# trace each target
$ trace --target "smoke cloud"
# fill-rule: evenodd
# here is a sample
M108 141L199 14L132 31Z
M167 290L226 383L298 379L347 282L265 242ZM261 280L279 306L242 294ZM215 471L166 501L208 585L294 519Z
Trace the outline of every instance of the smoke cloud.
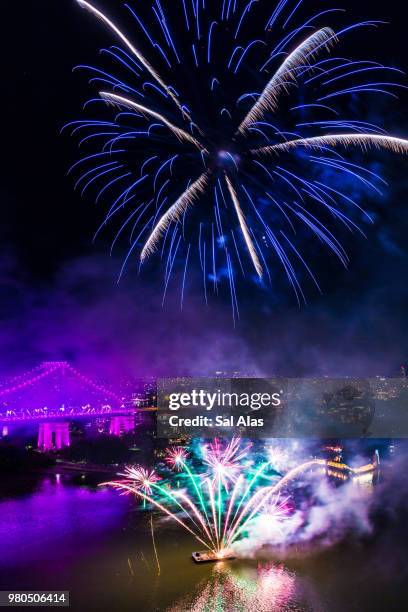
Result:
M246 537L234 544L234 552L241 558L252 558L265 555L285 559L314 554L337 546L343 543L347 544L361 540L365 542L367 550L371 550L369 565L365 570L374 572L384 579L393 579L396 575L407 576L405 557L405 540L407 533L406 509L408 502L408 485L406 477L408 466L408 448L406 442L401 440L397 442L398 454L396 459L383 462L380 466L380 482L371 486L367 482L349 481L336 487L323 473L315 472L288 488L289 501L287 514L283 521L275 521L271 515L262 512L251 524ZM307 489L307 495L300 494Z
M274 553L283 556L293 554L294 550L306 552L313 547L314 551L331 547L344 539L348 534L359 535L367 535L371 533L373 528L370 519L370 512L371 502L367 490L357 486L352 481L337 488L323 477L316 475L308 481L308 501L304 500L296 510L288 515L282 522L274 520L273 516L261 513L250 526L247 537L234 545L234 551L238 556L247 557L253 557L265 550L272 549Z

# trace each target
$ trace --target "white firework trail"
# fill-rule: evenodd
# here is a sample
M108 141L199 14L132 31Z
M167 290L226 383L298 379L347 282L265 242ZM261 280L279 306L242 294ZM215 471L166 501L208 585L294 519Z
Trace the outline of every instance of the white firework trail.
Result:
M208 185L209 179L209 173L205 172L189 187L167 211L160 219L154 228L144 246L141 252L140 258L142 262L153 253L156 251L159 240L171 222L176 221L180 221L181 217L184 213L205 190Z
M179 128L173 124L161 114L154 111L128 98L109 92L102 91L98 94L108 102L118 105L137 110L143 114L151 116L164 124L174 133L179 140L189 142L195 146L199 151L206 152L205 148L201 145L199 141L183 129Z
M166 83L165 83L157 72L143 55L129 40L113 22L102 12L85 0L76 0L79 5L93 14L110 28L127 47L139 61L161 86L176 104L185 117L187 112L182 107L176 96Z
M259 277L262 278L263 274L263 269L258 257L255 247L251 238L247 223L240 204L236 191L231 182L227 174L225 174L225 178L229 192L230 193L239 222L242 233L252 261L255 269Z
M328 146L334 147L339 146L347 147L352 146L359 146L364 150L371 148L375 148L379 149L384 148L396 153L408 153L408 140L391 136L372 134L333 134L307 138L297 139L274 145L252 150L252 153L257 154L286 152L298 147L321 149Z
M329 48L330 44L336 42L336 36L334 31L330 28L325 27L312 34L305 40L288 56L274 75L270 80L258 99L238 128L238 132L244 134L253 123L260 120L267 111L275 112L278 106L278 98L282 90L286 91L289 82L296 80L296 75L300 68L305 67L314 56L318 49L322 47Z

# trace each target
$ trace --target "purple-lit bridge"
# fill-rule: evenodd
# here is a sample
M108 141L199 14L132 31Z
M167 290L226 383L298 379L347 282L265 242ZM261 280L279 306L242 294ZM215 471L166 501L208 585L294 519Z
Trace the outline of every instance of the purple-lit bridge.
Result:
M44 362L39 366L0 385L0 433L7 436L10 423L39 422L38 447L44 450L64 447L70 444L69 421L73 419L107 417L111 418L109 431L113 435L119 435L134 428L135 407L113 392L72 367L67 361L59 362Z

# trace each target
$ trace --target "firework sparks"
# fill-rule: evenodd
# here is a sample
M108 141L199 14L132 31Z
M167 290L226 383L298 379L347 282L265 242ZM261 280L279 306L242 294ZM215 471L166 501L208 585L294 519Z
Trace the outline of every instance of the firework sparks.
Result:
M181 471L183 469L187 459L189 455L185 448L178 446L176 447L172 447L168 449L167 448L165 461L171 468L177 471Z
M279 471L283 470L287 466L289 462L289 458L288 454L285 449L281 448L277 446L271 446L267 448L268 456L271 466L275 469Z
M153 522L153 518L151 514L150 519L151 532L152 538L152 542L156 560L158 573L158 576L160 576L161 572L160 564L157 549L155 540Z
M229 483L235 483L242 468L241 461L247 454L250 448L250 444L242 446L239 438L233 438L228 444L224 445L217 439L204 447L203 451L205 464L209 466L210 470L209 477L218 485L219 481L228 490Z
M258 155L272 153L287 152L294 148L301 147L313 149L314 148L321 150L328 146L334 147L339 146L345 147L356 146L361 148L366 151L370 148L384 148L396 153L408 153L408 140L382 135L356 134L352 135L340 134L335 134L324 136L293 140L277 145L264 147L254 151Z
M101 91L99 94L102 99L117 105L126 107L141 112L143 115L152 117L167 126L176 136L179 140L191 143L200 151L207 152L195 137L192 136L186 131L175 126L162 115L153 110L125 97L114 94L115 93Z
M275 534L281 537L283 536L285 523L290 520L291 516L290 497L281 497L278 495L268 501L261 510L258 519L258 525L261 529L265 528L269 534Z
M286 91L290 81L295 79L301 68L308 66L310 61L321 47L329 48L329 43L333 41L336 37L334 31L329 28L323 28L310 36L302 43L288 56L274 75L238 129L241 134L245 134L251 125L260 120L267 111L276 111L279 97L282 91Z
M91 82L98 85L98 98L91 98L89 105L104 102L115 111L107 117L69 122L73 134L80 136L80 145L93 148L69 170L78 174L76 184L84 193L95 189L96 200L111 203L100 228L118 222L112 248L128 235L129 242L120 277L133 254L138 253L142 264L159 251L164 271L165 295L171 278L179 269L182 305L186 294L187 278L192 262L199 262L206 301L211 285L217 296L224 276L229 288L234 319L239 316L237 295L239 278L249 278L264 286L272 284L271 267L280 264L299 304L306 299L302 284L308 276L320 292L319 283L302 252L302 244L314 238L347 268L349 259L337 234L340 227L366 236L360 224L372 219L347 192L347 180L379 195L382 176L344 156L355 149L366 156L370 150L387 150L398 155L408 153L408 140L389 134L383 126L346 114L348 97L372 95L394 97L403 84L390 78L402 75L399 69L369 60L331 56L332 48L339 45L347 34L377 25L373 20L347 24L335 31L324 22L339 9L321 10L302 23L298 18L300 1L278 2L271 16L269 2L227 3L213 7L198 3L183 3L183 11L174 10L174 2L145 3L136 10L126 5L134 32L130 38L96 6L84 0L76 2L104 24L121 45L101 50L114 68L81 66L91 73ZM254 26L259 23L261 36L248 40L249 15ZM253 90L262 76L265 83L260 93Z
M141 256L142 261L148 256L152 254L157 248L158 243L161 237L169 227L171 222L180 220L183 214L187 211L188 207L193 205L194 201L203 193L208 183L208 173L204 173L189 187L167 211L161 218L153 230L142 249Z
M164 82L158 73L144 56L129 40L113 22L103 13L91 4L83 0L76 0L79 5L93 14L113 31L115 34L145 68L166 91L180 109L183 110L181 107L179 102L173 92Z
M325 462L320 460L313 460L297 466L288 472L276 483L266 486L261 485L261 479L266 473L270 465L269 461L262 463L254 472L243 469L242 461L248 454L249 446L242 444L238 438L223 446L219 440L215 440L206 447L204 455L204 467L211 466L211 476L205 471L195 471L188 463L188 454L181 448L172 449L168 457L178 466L182 466L192 485L188 492L172 489L171 483L159 479L155 472L146 470L140 467L128 468L124 475L126 479L104 483L126 494L131 493L158 509L173 520L196 538L202 544L220 558L228 554L235 542L246 533L255 518L264 517L275 530L279 530L282 523L287 519L289 511L289 498L280 496L282 490L290 481L306 471ZM225 466L225 470L219 470L220 465Z
M149 470L143 467L139 466L132 467L128 467L123 475L125 478L124 482L130 483L135 490L140 490L144 493L151 495L152 493L152 488L160 479L154 470Z
M262 267L259 260L257 253L252 240L250 234L247 224L238 199L237 194L228 176L229 175L225 175L225 179L234 205L239 222L245 241L256 271L259 277L262 277L263 273Z

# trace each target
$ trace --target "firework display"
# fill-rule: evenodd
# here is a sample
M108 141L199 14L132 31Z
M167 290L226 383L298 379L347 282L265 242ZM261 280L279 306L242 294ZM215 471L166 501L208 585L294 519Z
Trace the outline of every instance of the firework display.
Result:
M184 470L189 484L185 489L174 489L168 479L159 480L155 472L151 472L139 467L129 467L121 480L104 483L126 494L133 494L171 518L190 533L218 559L231 555L231 549L236 541L243 536L253 520L264 516L270 528L278 530L288 516L288 497L281 497L282 490L290 481L311 468L324 465L324 461L317 459L302 463L291 469L283 476L277 475L272 456L256 465L251 459L245 467L242 461L248 454L249 447L236 438L226 444L217 439L204 447L203 452L204 471L195 469L190 465L187 452L182 453L180 447L168 450L166 461L177 470ZM211 469L209 474L205 468Z
M312 612L408 610L407 553L408 527L408 383L407 270L408 56L405 45L408 4L321 0L47 0L3 3L5 64L4 127L2 200L0 426L0 606L61 605L79 612Z
M109 207L97 234L108 225L116 226L112 248L127 235L128 245L120 276L139 251L139 265L154 266L147 261L158 255L164 269L165 297L173 271L179 270L182 306L192 261L198 262L206 301L210 290L217 294L224 278L229 288L234 319L238 314L237 285L240 279L251 279L265 286L271 285L275 263L281 265L299 303L306 300L302 285L307 276L320 292L319 282L302 252L302 238L314 238L347 267L349 257L336 232L341 227L365 236L364 224L374 221L347 186L379 193L384 179L365 164L369 149L382 149L397 153L408 153L408 140L389 135L383 126L350 114L351 101L370 95L394 96L403 86L399 69L369 60L344 58L333 53L353 31L377 26L380 22L368 20L332 28L326 24L343 16L341 9L327 7L300 19L305 3L286 0L272 8L265 2L179 0L180 12L167 12L165 0L158 0L144 7L124 5L125 31L92 2L76 1L106 28L113 45L101 51L110 67L80 66L91 73L91 83L98 85L98 98L93 98L84 106L101 109L101 117L69 122L72 133L80 136L80 146L93 146L92 152L83 156L70 168L82 193L94 190L97 202L104 199ZM359 154L359 163L349 160L352 152Z

